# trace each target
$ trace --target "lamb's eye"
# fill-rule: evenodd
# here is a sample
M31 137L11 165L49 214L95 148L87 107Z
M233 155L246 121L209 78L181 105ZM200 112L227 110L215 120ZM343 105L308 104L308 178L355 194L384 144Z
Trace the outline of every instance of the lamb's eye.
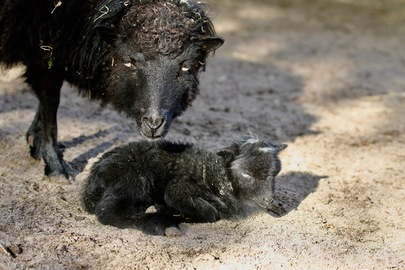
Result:
M241 175L246 178L249 179L252 177L248 174L243 172L242 171Z
M128 63L124 63L125 66L129 68L134 67L132 63L130 62L126 62Z

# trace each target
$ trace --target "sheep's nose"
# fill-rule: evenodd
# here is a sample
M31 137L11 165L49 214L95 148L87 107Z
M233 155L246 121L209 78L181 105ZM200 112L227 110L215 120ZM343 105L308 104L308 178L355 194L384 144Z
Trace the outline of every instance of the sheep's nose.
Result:
M155 116L145 116L141 119L144 126L149 129L152 134L152 135L164 124L165 120L163 117Z

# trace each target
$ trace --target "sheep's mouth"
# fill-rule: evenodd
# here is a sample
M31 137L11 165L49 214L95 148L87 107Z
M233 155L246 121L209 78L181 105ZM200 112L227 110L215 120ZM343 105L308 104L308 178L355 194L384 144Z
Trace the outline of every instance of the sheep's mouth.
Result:
M169 130L166 126L156 130L152 130L148 128L141 128L140 131L141 136L146 139L152 141L156 141L161 139L165 137L167 134Z
M141 130L140 133L142 137L148 140L153 141L157 141L165 137L163 136L165 135L157 134L151 134L145 133L145 132Z
M158 115L160 114L151 114L149 115L145 115L137 122L140 133L142 137L148 140L158 140L166 136L169 131L170 126L172 121L172 117L167 114Z

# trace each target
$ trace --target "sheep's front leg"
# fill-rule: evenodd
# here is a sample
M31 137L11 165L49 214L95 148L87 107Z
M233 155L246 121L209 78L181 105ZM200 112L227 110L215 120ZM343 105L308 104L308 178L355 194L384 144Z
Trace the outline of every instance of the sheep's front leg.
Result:
M36 159L43 158L45 165L45 175L52 177L57 177L61 176L67 179L68 177L67 167L63 159L62 154L57 141L57 113L60 97L60 89L63 83L63 78L57 73L53 73L49 71L43 72L32 71L29 67L26 73L27 81L32 87L39 101L39 103L37 111L33 121L27 133L27 141L30 147L31 156Z

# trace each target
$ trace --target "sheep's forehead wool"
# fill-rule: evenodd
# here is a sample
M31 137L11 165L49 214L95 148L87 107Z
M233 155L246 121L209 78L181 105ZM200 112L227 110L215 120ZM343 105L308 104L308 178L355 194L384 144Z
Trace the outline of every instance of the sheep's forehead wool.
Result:
M123 22L132 29L132 40L141 51L148 51L152 50L167 54L181 51L190 42L192 38L196 38L213 34L210 23L204 12L199 8L190 6L189 1L149 1L141 2L133 6L123 18Z

